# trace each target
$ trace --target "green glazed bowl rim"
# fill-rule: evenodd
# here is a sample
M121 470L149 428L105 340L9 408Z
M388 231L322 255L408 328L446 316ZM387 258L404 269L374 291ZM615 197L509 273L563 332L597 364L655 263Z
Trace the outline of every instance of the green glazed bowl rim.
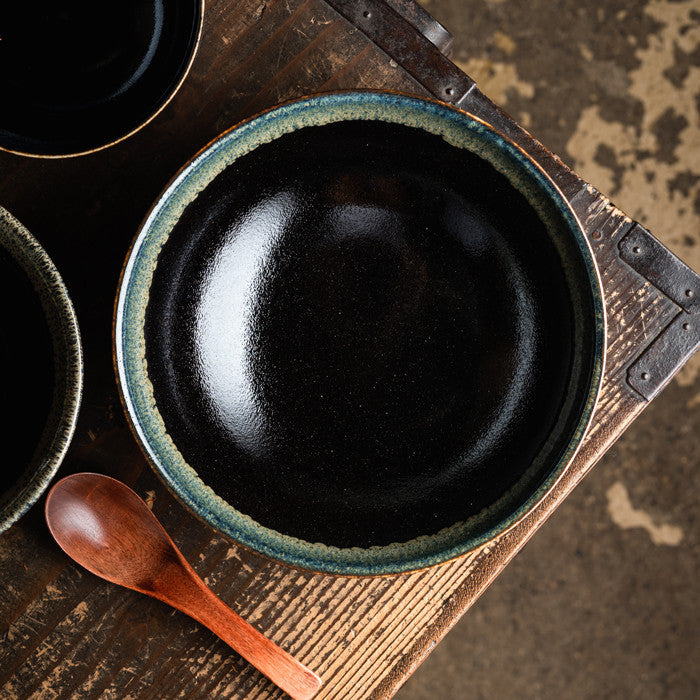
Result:
M80 335L74 308L62 278L46 251L21 223L6 210L0 206L0 244L28 277L40 301L49 327L56 364L53 401L42 435L31 462L16 485L0 496L0 533L9 528L38 500L56 473L69 447L76 425L82 396L83 378L83 362Z
M444 103L388 92L338 92L302 98L261 113L223 133L190 161L173 179L154 205L137 234L125 261L115 306L114 327L114 361L123 405L134 433L151 464L172 491L197 516L239 544L284 563L306 569L342 575L386 575L427 568L461 556L506 532L533 510L560 479L576 453L590 421L599 394L605 351L605 317L600 278L594 258L579 222L564 196L540 167L517 145L476 117ZM564 452L537 488L514 510L494 524L480 530L474 526L489 519L483 512L434 534L420 536L409 541L365 548L344 548L304 541L262 526L221 499L190 467L168 434L155 402L146 367L144 325L150 285L162 246L187 205L227 166L256 147L296 129L345 120L378 120L416 127L440 135L453 145L478 153L509 178L543 216L552 211L575 243L591 287L593 339L591 378L579 421Z

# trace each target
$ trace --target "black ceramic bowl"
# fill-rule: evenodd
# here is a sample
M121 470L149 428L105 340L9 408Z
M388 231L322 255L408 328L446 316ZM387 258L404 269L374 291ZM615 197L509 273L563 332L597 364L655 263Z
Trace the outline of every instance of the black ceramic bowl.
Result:
M182 500L204 519L243 544L286 562L314 569L349 574L387 573L429 566L465 552L509 528L535 506L560 477L578 447L597 395L603 359L603 310L596 266L577 220L556 187L520 149L476 118L445 105L394 94L351 93L313 97L272 110L226 133L192 161L168 187L142 227L124 268L115 321L116 362L124 402L136 433L156 469Z
M194 57L202 22L202 0L67 0L63 2L39 0L33 2L0 2L0 94L3 98L0 113L0 148L29 155L61 156L85 153L118 142L148 122L165 106L183 81Z
M5 210L0 207L0 300L3 320L0 326L0 366L3 404L1 413L2 459L0 463L0 533L8 528L38 499L56 472L69 445L77 419L82 387L82 356L77 324L71 302L60 276L46 253L26 229Z

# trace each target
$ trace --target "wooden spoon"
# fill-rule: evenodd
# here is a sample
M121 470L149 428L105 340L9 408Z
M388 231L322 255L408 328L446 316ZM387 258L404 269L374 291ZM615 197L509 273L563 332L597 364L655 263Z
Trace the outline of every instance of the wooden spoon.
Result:
M65 477L54 485L46 500L45 513L49 530L63 551L88 570L109 581L154 597L180 610L206 626L277 685L297 700L311 698L321 686L320 678L242 619L209 590L185 559L151 511L135 492L117 480L95 473L80 473Z

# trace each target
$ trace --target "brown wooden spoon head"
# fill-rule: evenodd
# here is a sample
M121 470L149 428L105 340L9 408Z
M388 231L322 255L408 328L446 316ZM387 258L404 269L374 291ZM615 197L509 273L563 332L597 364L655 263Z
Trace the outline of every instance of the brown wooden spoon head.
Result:
M47 498L45 508L46 520L52 535L65 553L91 572L114 583L141 591L150 591L155 577L165 564L170 564L178 558L172 541L158 521L138 495L121 482L100 474L82 473L65 477L54 485Z
M210 591L182 555L148 507L133 490L115 479L95 473L80 473L65 477L54 485L47 497L45 508L46 520L52 535L65 553L91 572L109 581L157 598L184 612L208 627L296 700L309 700L320 688L322 681L317 675L242 619Z

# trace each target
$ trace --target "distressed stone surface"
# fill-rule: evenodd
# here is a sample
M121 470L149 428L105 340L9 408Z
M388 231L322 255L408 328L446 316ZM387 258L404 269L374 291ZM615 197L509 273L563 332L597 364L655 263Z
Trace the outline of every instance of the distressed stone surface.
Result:
M484 698L688 698L700 695L698 577L700 562L698 509L700 445L700 359L696 356L610 451L397 694L401 700ZM455 34L453 56L487 95L498 101L532 133L629 214L639 219L679 256L697 268L700 263L700 10L697 0L517 1L423 0L426 8ZM653 528L672 528L668 541L655 543L645 527L628 527L631 515L619 496L623 488L633 511Z

